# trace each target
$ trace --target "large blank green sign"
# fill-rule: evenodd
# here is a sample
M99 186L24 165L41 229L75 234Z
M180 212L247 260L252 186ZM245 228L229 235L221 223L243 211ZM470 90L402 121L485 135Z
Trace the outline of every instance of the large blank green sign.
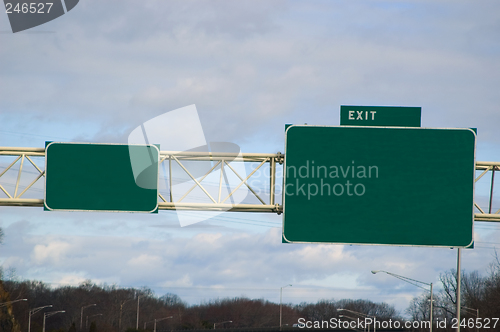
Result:
M157 210L158 190L158 171L159 149L153 145L133 145L62 143L49 143L46 147L46 171L45 208L49 210L86 211L153 212Z
M471 244L473 236L473 200L475 161L475 132L469 129L380 128L374 127L344 127L290 126L286 131L283 201L284 208L283 237L287 242L311 242L357 244L378 244L457 247L465 247Z

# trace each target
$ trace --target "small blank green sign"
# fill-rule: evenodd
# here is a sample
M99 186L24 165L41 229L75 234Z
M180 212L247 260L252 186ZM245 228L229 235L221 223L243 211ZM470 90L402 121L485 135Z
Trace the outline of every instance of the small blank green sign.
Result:
M346 106L342 105L340 112L341 116L340 123L342 125L359 126L387 126L410 127L420 127L421 123L421 108L419 107L382 106Z
M358 244L375 244L453 247L465 247L471 244L473 233L473 203L475 152L475 132L469 129L378 128L374 127L344 127L290 126L286 132L285 162L284 169L284 197L283 238L289 242L308 242Z
M80 143L48 143L46 147L46 167L45 208L49 210L82 211L111 211L134 212L153 212L157 210L158 185L158 171L159 151L157 147L153 145L84 144ZM147 183L147 186L139 186L133 172L130 155L137 155L148 156L149 166L138 177L140 182Z

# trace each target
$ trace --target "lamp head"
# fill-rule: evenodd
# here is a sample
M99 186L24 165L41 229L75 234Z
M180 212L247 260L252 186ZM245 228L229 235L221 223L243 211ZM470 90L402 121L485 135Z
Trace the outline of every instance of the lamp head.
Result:
M373 274L375 274L381 271L378 270L372 270L371 273Z

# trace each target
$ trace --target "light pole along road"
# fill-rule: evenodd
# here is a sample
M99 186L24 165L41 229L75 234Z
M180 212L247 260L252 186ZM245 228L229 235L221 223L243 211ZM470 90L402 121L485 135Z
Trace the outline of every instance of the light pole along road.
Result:
M339 318L345 318L343 317L350 319L351 321L356 323L359 319L360 318L356 318L346 315L339 315ZM366 330L366 326L364 331L362 331L353 327L350 327L350 329L355 331L358 332L365 332Z
M224 322L214 323L214 330L216 327L216 325L218 325L226 323L232 323L232 321L222 321Z
M390 272L378 270L374 271L370 271L374 274L381 272L381 273L385 273L389 275L404 281L411 284L415 286L423 289L427 291L427 289L415 283L425 284L424 285L430 286L430 332L434 331L433 330L433 283L428 283L417 280L399 275Z
M479 319L479 309L475 309L464 306L461 306L461 308L467 310L465 311L469 310L470 312L474 312L476 315L476 323ZM477 323L475 324L476 326L476 332L477 332L479 328Z
M282 329L282 292L283 288L287 287L291 287L293 285L289 284L281 287L280 288L280 332Z
M23 301L27 301L27 299L17 299L19 300L15 300L6 302L0 303L0 307L1 307L17 302Z
M152 332L156 332L157 321L158 322L164 320L173 318L173 316L168 316L170 317L159 318L161 319L155 319L154 322L154 331Z
M62 313L66 312L62 310L62 311L45 312L44 315L43 321L43 325L42 332L45 332L45 326L46 318L49 317L50 317L58 313Z
M359 312L347 309L340 308L336 310L339 312L344 311L358 315L366 319L367 318L373 319L373 331L376 332L375 319L377 318L374 316L372 316ZM343 315L346 317L350 318L349 316ZM368 332L370 331L369 327L368 329ZM340 314L339 318L341 316Z
M28 328L28 332L30 332L31 322L31 316L36 313L45 308L49 308L53 306L51 305L47 305L45 306L39 307L32 309L29 310Z
M119 322L119 326L118 331L121 332L122 318L123 305L135 299L127 299L129 300L122 301L120 305Z
M99 313L101 314L96 314L88 316L87 314L86 319L86 323L85 328L88 329L88 318L90 317L99 316L103 316L103 314Z
M96 304L92 304L85 306L81 307L81 318L80 327L80 331L82 331L83 327L83 311L84 309L92 306L96 306Z

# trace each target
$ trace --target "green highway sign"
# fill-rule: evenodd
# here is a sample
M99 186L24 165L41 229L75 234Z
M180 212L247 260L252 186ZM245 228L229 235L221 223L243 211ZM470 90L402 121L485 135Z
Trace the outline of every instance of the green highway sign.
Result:
M443 129L345 126L337 127L292 125L286 129L283 198L283 237L287 242L397 245L451 247L467 247L473 242L473 206L476 134L472 129Z
M342 125L359 126L383 126L412 127L420 127L421 123L421 107L377 106L346 106L342 105L340 112L341 116L340 123Z
M46 143L46 168L45 197L44 202L46 210L83 211L157 212L158 202L158 173L159 149L154 145L89 144L77 143ZM136 168L139 163L141 172L133 171L134 163ZM144 157L134 162L138 157Z

